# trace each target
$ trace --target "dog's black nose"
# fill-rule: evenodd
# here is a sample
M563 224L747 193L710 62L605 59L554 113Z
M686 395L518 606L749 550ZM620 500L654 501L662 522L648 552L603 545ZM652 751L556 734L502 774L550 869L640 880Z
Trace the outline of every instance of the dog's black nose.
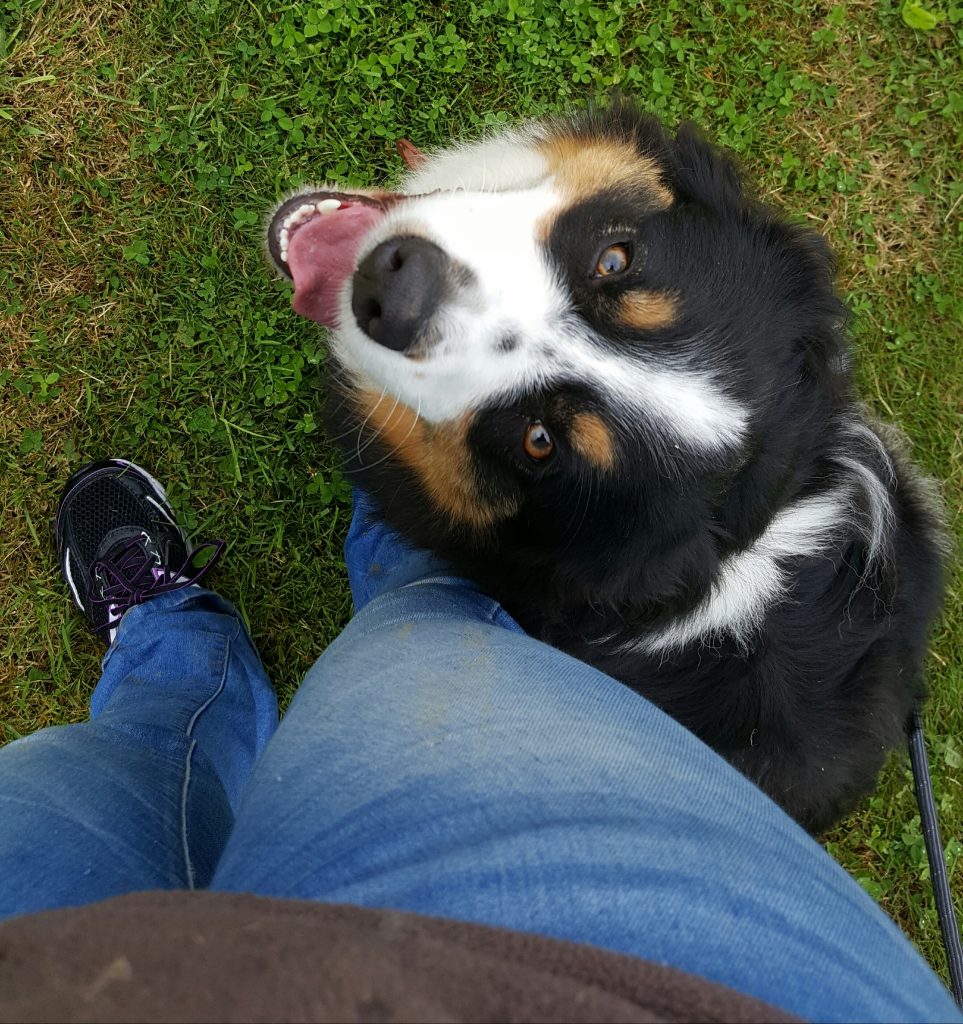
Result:
M352 307L358 325L373 340L392 350L403 351L413 343L425 321L435 310L442 299L448 259L443 250L432 242L419 237L405 236L390 239L378 245L360 264L354 275Z

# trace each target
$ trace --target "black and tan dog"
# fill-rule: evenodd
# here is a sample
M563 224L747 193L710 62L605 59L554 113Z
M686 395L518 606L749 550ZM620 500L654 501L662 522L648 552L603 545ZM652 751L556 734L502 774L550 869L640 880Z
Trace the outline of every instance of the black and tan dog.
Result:
M812 831L827 827L871 787L887 751L902 741L907 715L922 695L921 661L942 588L938 502L890 434L864 417L854 395L842 306L833 289L833 258L821 238L747 197L735 163L688 127L669 137L657 121L620 102L610 108L452 148L418 161L398 192L357 194L326 187L303 192L281 203L269 227L268 248L279 270L295 282L294 310L330 328L333 433L342 438L351 478L374 496L388 521L416 544L446 555L502 601L528 631L611 674L656 703L709 743Z

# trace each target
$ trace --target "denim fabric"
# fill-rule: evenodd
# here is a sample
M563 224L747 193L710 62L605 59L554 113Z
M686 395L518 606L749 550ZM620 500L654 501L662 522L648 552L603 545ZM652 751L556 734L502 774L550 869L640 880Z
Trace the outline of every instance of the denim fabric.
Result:
M0 749L0 917L42 909L83 904L124 892L153 888L190 888L207 886L233 823L234 811L256 759L278 724L276 697L243 626L229 602L195 586L130 609L103 663L103 675L91 698L91 722L44 729Z
M945 990L891 922L829 856L771 802L690 733L616 681L524 635L498 605L432 558L406 549L359 505L346 552L357 615L310 672L251 774L251 764L274 729L273 707L261 667L229 610L211 594L173 595L128 613L95 697L93 722L39 733L0 751L0 904L7 914L91 900L130 889L205 884L213 868L210 888L404 909L586 942L677 966L818 1020L962 1020Z

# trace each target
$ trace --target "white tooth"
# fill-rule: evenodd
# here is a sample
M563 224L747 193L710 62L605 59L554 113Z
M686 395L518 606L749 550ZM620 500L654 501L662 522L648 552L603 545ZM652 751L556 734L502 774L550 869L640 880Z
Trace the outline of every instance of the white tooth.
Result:
M288 227L282 227L279 237L279 241L282 248L286 248L289 244L290 234Z
M292 228L297 226L307 219L315 214L315 208L313 204L304 204L295 210L287 217L282 226L288 228Z
M328 198L317 203L315 208L319 214L324 214L339 209L342 205L340 200L333 198Z

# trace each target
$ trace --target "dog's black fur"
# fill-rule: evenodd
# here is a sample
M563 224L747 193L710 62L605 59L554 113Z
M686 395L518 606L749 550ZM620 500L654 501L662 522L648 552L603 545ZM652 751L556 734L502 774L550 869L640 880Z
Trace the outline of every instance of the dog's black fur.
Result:
M515 512L484 530L469 530L443 512L389 446L363 450L368 434L351 396L354 386L331 362L330 428L340 438L352 480L375 496L388 520L415 544L435 550L477 579L533 634L598 667L650 699L714 747L811 831L824 830L870 789L888 751L902 742L907 716L923 696L922 668L928 629L942 598L939 507L889 431L868 424L855 398L841 302L833 289L834 258L821 237L746 195L736 163L687 126L673 136L625 103L581 116L563 128L572 136L626 138L656 163L675 201L666 209L652 209L633 189L608 191L572 205L554 224L547 246L580 314L615 353L643 347L648 356L702 360L723 376L729 394L752 410L750 438L735 451L673 450L647 421L613 423L619 449L618 472L604 473L564 448L545 466L528 463L517 449L522 429L533 418L565 424L580 410L612 415L589 379L486 407L474 417L468 436L475 484L484 500L511 498ZM751 547L782 509L845 485L852 489L852 502L838 522L831 548L787 560L788 588L749 633L719 633L649 654L632 642L677 622L709 594L726 559ZM630 286L680 295L682 318L643 335L620 324L612 312L627 281L587 280L581 268L595 242L591 226L609 214L623 218L633 210L633 240L647 255ZM863 487L868 472L880 486Z

